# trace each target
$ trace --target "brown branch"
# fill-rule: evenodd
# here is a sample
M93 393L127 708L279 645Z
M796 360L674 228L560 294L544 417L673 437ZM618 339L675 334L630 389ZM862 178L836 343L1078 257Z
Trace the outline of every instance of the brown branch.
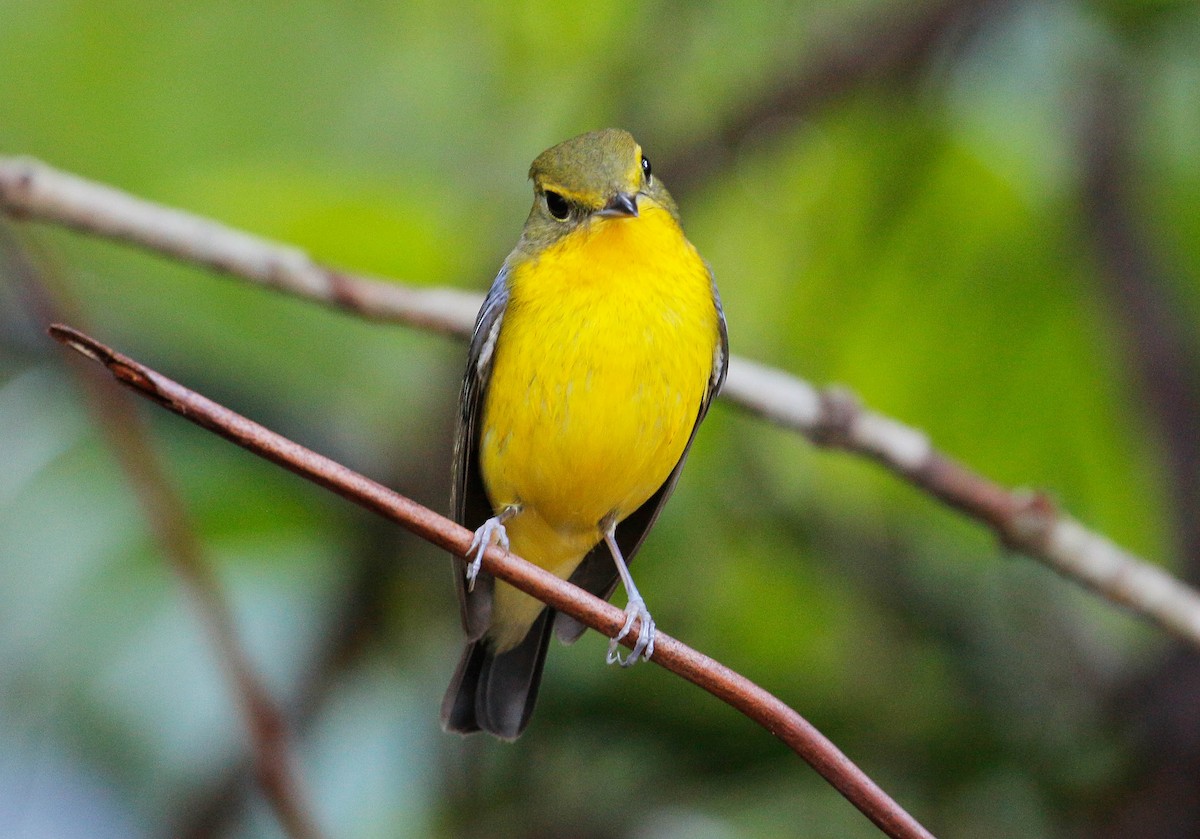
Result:
M1080 202L1082 217L1100 268L1096 275L1100 290L1107 296L1122 335L1150 425L1156 426L1167 453L1167 471L1180 552L1193 582L1200 581L1200 518L1195 514L1200 502L1200 357L1187 310L1139 216L1134 185L1138 177L1133 165L1133 105L1131 92L1112 70L1100 73L1088 92L1080 146L1083 167Z
M272 288L349 311L370 319L398 321L434 331L457 334L469 329L480 301L475 294L446 289L417 289L378 279L344 274L315 264L303 250L276 243L192 214L150 202L108 186L53 169L31 158L0 158L0 211L19 219L50 221L79 231L132 244Z
M1082 166L1079 200L1083 229L1097 261L1095 280L1112 313L1126 353L1142 413L1163 452L1170 515L1185 577L1196 582L1200 577L1200 435L1200 352L1168 256L1154 239L1140 200L1136 145L1144 129L1135 87L1121 74L1127 70L1110 62L1098 62L1093 79L1083 88L1077 140ZM1136 751L1148 767L1133 787L1107 794L1090 834L1099 838L1149 834L1163 839L1195 835L1200 816L1200 790L1189 781L1200 774L1200 713L1194 700L1200 684L1200 662L1191 650L1174 649L1151 672L1140 672L1116 694L1122 721L1136 720L1129 733Z
M1046 493L1008 490L933 448L926 434L862 407L850 392L836 388L820 391L787 373L734 358L725 389L728 398L771 421L804 434L819 445L843 449L873 459L927 493L990 527L1004 545L1044 562L1059 573L1196 646L1200 646L1200 594L1156 566L1142 560L1060 511Z
M87 404L136 495L161 550L180 579L216 649L216 657L226 673L251 742L254 775L287 836L293 839L318 839L322 835L311 814L308 799L299 780L285 715L274 701L239 641L232 614L184 505L148 441L149 432L129 396L77 358L69 365L86 397ZM37 265L1 224L0 251L7 254L10 267L43 325L61 318L65 311L75 309L66 302L60 284Z
M910 483L991 528L1003 543L1044 563L1110 601L1200 647L1200 594L1155 566L1125 550L1056 509L1046 496L1007 490L935 450L924 433L861 407L841 389L823 392L786 372L734 357L722 396L745 410L799 433L819 444L867 456ZM454 335L469 335L480 296L446 289L420 289L332 270L314 263L303 251L262 239L198 216L161 206L27 159L0 157L0 213L53 223L126 242L179 259L196 262L249 281L375 319L399 322Z
M953 36L977 25L987 14L994 14L1011 4L1011 0L932 0L919 4L899 3L824 40L821 47L790 76L780 79L776 86L745 102L714 129L674 155L655 162L661 171L670 173L671 190L681 195L723 169L747 141L761 142L767 134L776 135L784 133L831 100L874 82L910 76Z
M440 515L335 462L301 446L192 391L68 326L54 325L48 331L57 340L105 366L119 382L164 407L258 455L340 495L357 504L400 525L421 538L462 558L470 548L473 533ZM805 719L767 691L714 660L659 631L652 661L706 690L767 729L812 766L845 797L890 837L932 837L929 833ZM490 547L482 565L490 573L611 638L618 634L625 620L622 610L497 547ZM631 635L621 641L630 648L637 639Z
M330 631L321 639L321 646L299 681L290 700L294 725L302 730L316 717L339 677L361 659L369 642L384 624L392 589L387 582L403 570L396 560L402 554L389 542L385 545L380 531L395 532L389 522L376 518L354 531L363 543L357 551L352 549L345 565L352 569L350 583L336 600ZM176 839L212 839L228 835L249 804L256 769L252 761L242 759L231 762L184 801L170 823L168 834Z

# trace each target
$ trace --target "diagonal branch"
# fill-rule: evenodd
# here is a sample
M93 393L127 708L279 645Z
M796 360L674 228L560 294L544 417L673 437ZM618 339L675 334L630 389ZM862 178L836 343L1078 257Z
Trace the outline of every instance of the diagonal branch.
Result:
M273 432L196 393L71 328L55 324L49 332L57 340L106 367L118 382L185 418L408 529L412 533L461 558L470 550L472 533L431 510ZM814 768L865 815L891 837L933 837L805 719L767 691L714 660L659 631L652 661L706 690L766 728ZM493 546L487 550L483 566L488 572L611 638L621 632L625 615L620 609L528 562ZM627 636L621 642L632 649L637 637Z
M741 103L737 110L669 158L655 161L659 169L671 172L671 189L677 196L687 192L727 167L740 148L748 142L761 143L768 137L785 133L833 99L861 89L869 83L917 77L917 71L959 36L978 26L990 15L999 15L1012 5L1012 0L930 0L926 2L894 4L881 13L876 9L835 36L824 40L812 55L770 89Z
M786 372L734 357L722 396L745 410L807 437L814 443L869 457L921 490L989 527L1002 543L1044 563L1110 601L1200 648L1200 594L1155 566L1127 551L1058 510L1046 494L1010 491L934 449L924 433L861 407L849 393L840 389L820 390ZM239 231L209 219L153 203L28 159L0 157L0 212L15 217L52 223L124 242L373 319L404 323L446 334L469 335L480 296L448 289L422 289L337 271L315 263L305 252Z
M264 239L203 217L141 199L117 189L48 167L32 158L0 158L0 211L15 218L48 221L88 233L138 246L272 288L349 311L370 319L402 322L437 332L460 334L469 331L481 298L473 294L447 289L418 289L379 279L346 274L317 265L303 250Z
M183 503L148 442L149 432L135 408L132 399L81 362L70 365L91 411L143 509L146 519L168 562L183 583L216 650L217 659L226 672L250 738L254 775L286 834L293 839L319 839L322 834L311 815L308 798L299 778L286 717L257 673L239 639L233 616ZM4 226L0 224L0 253L7 254L9 266L42 323L49 323L73 308L64 300L55 278L39 268Z

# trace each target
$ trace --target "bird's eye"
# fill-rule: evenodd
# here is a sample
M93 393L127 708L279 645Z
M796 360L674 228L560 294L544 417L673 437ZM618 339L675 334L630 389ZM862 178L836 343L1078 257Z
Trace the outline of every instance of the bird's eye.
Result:
M651 179L652 173L651 163L647 157L642 156L641 161L641 166L646 182L649 183Z
M570 207L566 199L558 193L551 191L545 191L545 198L547 209L554 218L561 221L566 219L570 212Z

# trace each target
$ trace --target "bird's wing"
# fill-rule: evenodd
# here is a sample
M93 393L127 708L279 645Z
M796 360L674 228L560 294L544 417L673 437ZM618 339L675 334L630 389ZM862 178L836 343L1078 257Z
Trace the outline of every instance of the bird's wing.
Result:
M468 362L461 390L455 442L451 503L454 519L460 524L473 530L482 525L493 513L478 464L478 426L491 373L494 352L499 335L508 298L507 265L493 282L477 317L468 353ZM490 574L481 571L472 590L467 590L463 565L455 561L455 577L463 625L469 640L474 641L483 636L489 626L494 582Z
M712 400L719 392L724 382L728 367L728 334L722 305L714 283L712 291L717 312L719 336L709 381L699 407L697 418L680 459L661 487L641 506L617 525L615 534L617 543L627 564L632 560L675 487L700 424L707 412ZM619 580L615 565L606 544L602 541L589 552L570 578L570 582L606 600L613 594ZM564 643L572 643L579 638L586 628L583 624L561 612L555 619L555 632Z

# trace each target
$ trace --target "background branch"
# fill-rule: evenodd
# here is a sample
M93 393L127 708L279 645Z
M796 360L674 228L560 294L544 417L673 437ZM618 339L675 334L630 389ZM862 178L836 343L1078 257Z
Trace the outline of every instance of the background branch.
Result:
M669 172L672 191L679 194L689 191L729 165L738 150L749 142L761 143L770 135L782 135L829 101L877 81L906 77L919 78L918 71L938 50L947 48L948 35L966 33L979 25L987 15L995 15L1012 5L1011 0L935 0L918 4L898 4L883 15L876 13L859 24L822 41L823 47L772 88L743 103L738 110L671 157L655 162L662 172Z
M164 556L180 580L214 646L216 658L224 670L249 737L253 774L287 836L293 839L319 839L322 835L311 813L309 798L301 784L286 716L277 705L241 643L229 605L182 501L149 443L149 431L128 396L77 357L69 366L85 396L86 404L132 488ZM69 315L73 320L79 316L52 275L39 267L4 225L0 223L0 251L8 256L8 273L19 281L38 319L45 325Z
M348 678L347 672L362 659L369 644L385 622L384 617L390 606L391 580L404 574L405 566L396 559L402 553L393 542L394 526L382 519L369 517L361 534L361 544L346 560L353 569L351 582L336 604L332 630L314 656L289 702L294 727L304 731L316 722L334 686ZM184 802L170 821L169 835L178 839L213 839L230 835L240 814L244 814L250 802L256 771L251 760L239 760L231 763Z
M471 548L472 532L351 470L262 427L69 327L54 325L49 332L57 340L105 366L119 382L177 414L365 508L399 524L416 535L461 558ZM894 837L932 837L928 832L897 804L810 723L770 693L721 664L661 632L657 634L653 661L721 699L767 729L818 771L835 788L888 835ZM486 571L612 638L624 625L624 613L618 608L493 545L483 557ZM621 641L631 649L637 638L628 636Z
M1192 339L1178 280L1151 235L1137 188L1140 179L1133 150L1138 127L1138 98L1122 75L1111 66L1100 66L1087 89L1078 131L1083 174L1079 201L1084 231L1095 254L1097 284L1119 330L1142 411L1161 448L1172 524L1184 576L1195 584L1200 575L1200 433L1200 350ZM1200 772L1200 711L1193 700L1200 685L1200 662L1190 650L1176 649L1150 673L1140 674L1122 690L1120 718L1136 720L1133 736L1149 767L1138 787L1106 801L1093 834L1102 838L1142 834L1171 839L1193 836L1200 817L1200 790L1185 781Z
M924 433L861 407L849 393L840 389L821 391L786 372L734 357L722 397L744 409L804 435L817 444L867 456L920 489L991 528L1003 544L1038 559L1065 576L1200 648L1200 596L1191 588L1058 510L1047 495L1007 490L934 449ZM419 289L322 267L303 252L176 209L165 207L26 159L0 158L0 210L14 217L49 222L133 244L175 258L204 265L239 278L374 319L399 322L447 334L468 335L481 297L450 289Z

